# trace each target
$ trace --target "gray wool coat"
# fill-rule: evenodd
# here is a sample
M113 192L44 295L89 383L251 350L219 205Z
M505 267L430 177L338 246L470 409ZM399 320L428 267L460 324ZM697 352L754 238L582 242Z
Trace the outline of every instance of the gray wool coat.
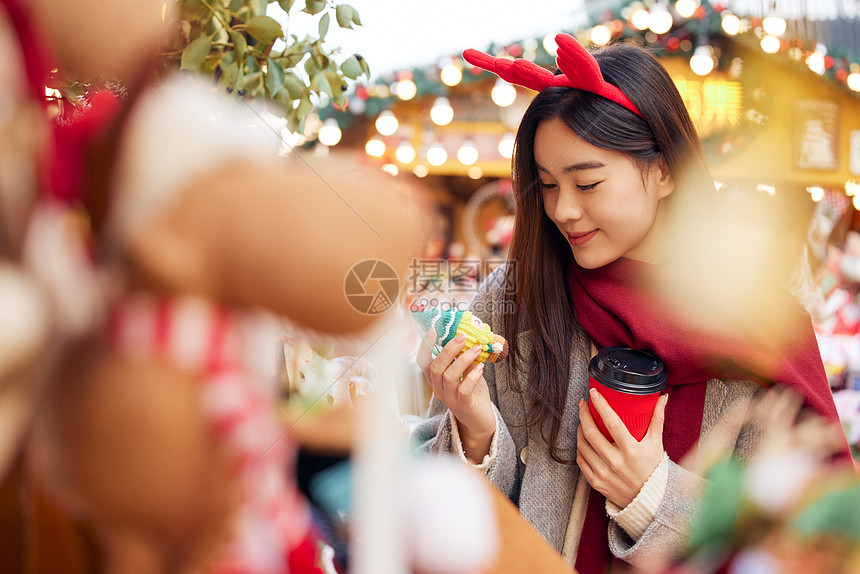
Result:
M523 425L529 407L521 394L510 387L510 374L503 364L487 364L484 374L497 417L497 453L487 472L488 478L517 505L524 516L549 543L572 565L576 558L579 536L590 490L576 465L562 465L551 460L548 446L538 432ZM705 453L733 451L744 461L755 448L762 430L742 417L721 418L720 414L731 406L734 413L745 412L763 389L751 381L708 381L698 459L692 458L682 466L671 461L665 497L653 521L638 541L634 541L611 520L608 534L611 554L637 567L649 568L680 555L688 526L695 513L695 497L705 483L702 477ZM570 375L567 404L562 415L562 432L558 440L563 453L576 453L576 430L579 424L578 399L587 395L589 383L587 367L591 354L591 342L584 330L577 325L570 352ZM434 397L426 420L413 431L411 441L414 449L428 453L455 453L450 414L445 406ZM487 278L470 304L470 310L499 333L502 327L504 265ZM516 337L525 357L529 357L533 334L525 317ZM517 376L522 387L527 386L528 364L522 364Z

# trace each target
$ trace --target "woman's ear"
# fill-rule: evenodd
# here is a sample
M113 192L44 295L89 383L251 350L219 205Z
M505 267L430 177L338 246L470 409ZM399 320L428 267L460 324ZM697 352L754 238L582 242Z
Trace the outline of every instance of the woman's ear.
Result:
M662 199L668 196L674 191L675 187L674 180L666 162L662 157L657 163L652 165L650 172L652 186L656 193L657 199Z

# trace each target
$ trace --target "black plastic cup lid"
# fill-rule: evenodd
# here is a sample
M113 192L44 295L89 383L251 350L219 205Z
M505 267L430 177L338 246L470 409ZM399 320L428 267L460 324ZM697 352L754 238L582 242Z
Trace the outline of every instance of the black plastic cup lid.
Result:
M596 356L591 359L589 366L589 373L598 382L611 389L630 394L650 394L664 390L667 385L667 375L662 361L652 354L642 351L637 351L625 346L611 346L599 350Z

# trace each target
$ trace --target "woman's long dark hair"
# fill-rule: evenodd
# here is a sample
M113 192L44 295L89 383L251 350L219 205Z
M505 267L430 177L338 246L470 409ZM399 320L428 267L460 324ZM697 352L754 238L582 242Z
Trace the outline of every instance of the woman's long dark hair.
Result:
M520 392L528 391L531 404L526 424L539 430L549 445L552 458L559 463L574 464L560 454L557 442L567 396L573 327L571 302L566 277L567 270L573 262L570 245L545 213L534 154L534 141L538 125L544 120L556 118L591 145L625 154L642 169L663 160L674 179L675 187L669 206L673 211L696 195L698 206L702 195L716 195L699 138L682 99L669 74L653 56L638 47L620 44L604 48L594 54L606 81L619 87L642 113L643 118L604 97L573 88L556 87L544 89L534 99L523 116L516 136L513 160L513 188L516 199L515 225L507 271L506 284L516 285L516 289L506 293L506 308L513 308L513 313L504 317L504 334L511 347L508 365L513 374L522 360L531 359L527 385L518 384L515 376L510 377L514 389ZM534 332L531 357L523 357L516 335L523 312Z

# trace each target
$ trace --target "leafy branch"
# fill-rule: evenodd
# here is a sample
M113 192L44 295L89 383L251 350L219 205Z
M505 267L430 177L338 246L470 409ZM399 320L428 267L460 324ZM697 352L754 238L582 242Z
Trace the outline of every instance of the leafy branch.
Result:
M307 35L301 39L295 35L286 36L280 24L265 13L269 5L275 3L289 15L296 6L295 0L175 0L179 15L177 40L163 50L161 57L169 69L192 70L204 75L211 75L221 89L252 98L263 98L276 104L287 119L292 130L301 129L304 119L313 108L312 93L321 98L323 93L337 106L344 107L349 81L370 73L366 61L358 54L350 55L338 64L335 56L340 54L339 49L329 47L325 40L333 19L341 29L361 25L359 14L352 6L327 0L304 0L303 12L318 17L318 36ZM278 52L273 49L276 41L284 41L284 48Z

